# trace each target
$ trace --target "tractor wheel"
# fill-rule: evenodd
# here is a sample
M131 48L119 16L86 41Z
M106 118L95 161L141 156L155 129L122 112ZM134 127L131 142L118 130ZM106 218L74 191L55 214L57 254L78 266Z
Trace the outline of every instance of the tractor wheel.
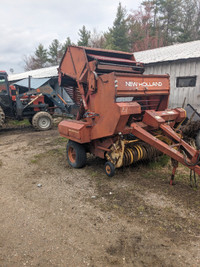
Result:
M84 146L76 142L69 140L69 141L67 145L66 150L67 158L69 165L75 168L81 168L85 166L86 162L86 152Z
M110 177L114 176L115 172L115 167L113 163L112 165L112 163L108 161L108 162L105 163L104 170L107 176Z
M37 130L44 131L51 129L53 125L53 120L51 115L47 112L45 112L41 111L37 113L33 116L32 123L33 127Z
M198 150L200 150L200 131L198 131L198 132L195 139L195 143Z
M5 119L5 114L1 106L0 107L0 127L2 127L4 123Z

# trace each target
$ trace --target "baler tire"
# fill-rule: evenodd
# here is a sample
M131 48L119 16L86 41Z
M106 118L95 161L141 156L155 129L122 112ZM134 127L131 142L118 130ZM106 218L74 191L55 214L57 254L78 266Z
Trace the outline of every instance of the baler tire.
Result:
M4 123L5 119L5 114L1 106L0 107L0 127L2 127Z
M69 165L73 167L74 168L81 168L85 166L86 164L86 151L84 146L83 145L73 141L69 140L67 144L66 151L67 158Z
M198 150L200 150L200 131L198 131L198 132L195 139L195 143Z
M105 163L104 170L105 172L108 177L113 177L115 173L115 168L114 164L108 161Z
M33 116L32 120L32 124L35 129L41 131L46 131L52 128L53 124L53 120L51 115L47 112L41 111L39 112L38 112Z

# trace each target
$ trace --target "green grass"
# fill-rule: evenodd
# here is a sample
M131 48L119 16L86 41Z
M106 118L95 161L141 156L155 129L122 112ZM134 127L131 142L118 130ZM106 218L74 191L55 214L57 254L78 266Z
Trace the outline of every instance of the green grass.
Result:
M169 159L170 159L167 155L163 155L161 156L156 159L152 161L147 164L148 168L152 169L156 169L160 168L159 169L164 167L169 163Z
M65 148L63 146L62 148L52 149L42 153L34 155L34 158L29 161L33 164L39 164L37 163L41 162L41 160L45 158L50 157L52 156L57 158L61 156L64 156L65 152Z
M28 119L25 119L20 121L16 120L9 120L8 123L9 125L18 126L29 126L30 124L30 123Z
M68 139L64 137L60 137L56 138L54 141L53 139L53 144L57 145L62 144L66 144L68 141Z

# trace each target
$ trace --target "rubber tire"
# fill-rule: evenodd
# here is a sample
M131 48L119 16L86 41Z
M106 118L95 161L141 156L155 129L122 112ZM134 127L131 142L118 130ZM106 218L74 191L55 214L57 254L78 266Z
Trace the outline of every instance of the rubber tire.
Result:
M39 112L38 112L33 116L32 120L32 124L35 129L41 131L46 131L52 128L53 124L53 120L51 115L47 112L41 111ZM42 120L49 122L43 125L45 126L42 126Z
M69 165L73 167L74 168L81 168L85 166L86 164L86 151L84 146L76 142L69 140L67 144L66 151L67 158ZM75 154L75 156L74 160L71 159L70 152L72 150L73 150Z
M0 127L2 127L4 123L5 119L5 114L1 106L0 107Z
M198 131L198 132L195 139L195 143L198 150L200 150L200 131Z
M104 170L107 176L109 177L113 177L115 173L115 167L112 163L108 161L108 162L105 163Z

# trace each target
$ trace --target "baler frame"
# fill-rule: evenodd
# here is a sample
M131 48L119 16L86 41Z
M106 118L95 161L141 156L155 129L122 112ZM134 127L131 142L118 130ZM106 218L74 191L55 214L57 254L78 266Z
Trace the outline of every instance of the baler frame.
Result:
M188 167L193 171L200 175L199 158L199 152L182 140L181 133L177 134L177 126L183 122L186 116L185 110L181 108L177 108L172 110L167 110L170 88L168 75L143 75L144 67L142 63L136 62L133 54L116 51L70 46L66 51L62 59L59 69L59 84L66 87L73 86L74 95L80 94L81 98L79 104L79 109L76 120L70 120L62 121L59 125L59 131L61 135L70 139L70 143L76 143L74 150L68 150L67 155L70 165L77 167L71 161L73 155L84 148L85 152L89 152L100 158L106 158L108 161L105 166L105 171L108 176L112 176L116 168L136 162L143 159L147 159L162 153L166 154L174 160L174 162L179 162ZM176 169L174 166L172 179ZM119 100L124 97L124 101ZM86 164L84 160L82 165Z

